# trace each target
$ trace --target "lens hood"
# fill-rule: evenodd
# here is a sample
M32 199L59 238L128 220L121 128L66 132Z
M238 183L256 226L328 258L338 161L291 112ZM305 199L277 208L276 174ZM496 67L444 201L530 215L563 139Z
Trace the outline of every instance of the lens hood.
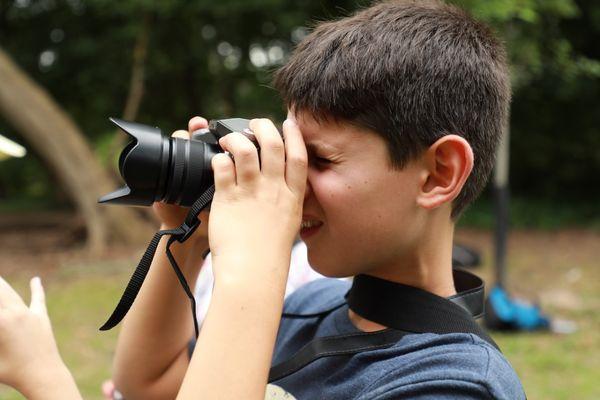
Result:
M119 158L119 170L127 185L98 199L100 203L105 203L135 205L151 205L157 196L156 190L166 178L166 171L169 160L169 143L163 136L159 128L126 121L115 118L108 119L130 136L131 141L122 152Z

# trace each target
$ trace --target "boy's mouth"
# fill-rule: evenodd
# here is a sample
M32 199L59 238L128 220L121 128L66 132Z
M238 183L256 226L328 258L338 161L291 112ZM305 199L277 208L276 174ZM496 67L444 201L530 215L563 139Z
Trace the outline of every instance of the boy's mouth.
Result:
M300 228L300 235L303 240L315 234L320 228L324 223L315 219L305 217L302 221Z

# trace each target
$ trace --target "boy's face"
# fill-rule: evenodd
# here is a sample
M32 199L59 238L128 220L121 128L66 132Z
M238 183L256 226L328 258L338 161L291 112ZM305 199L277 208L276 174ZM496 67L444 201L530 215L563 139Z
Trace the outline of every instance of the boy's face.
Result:
M365 273L389 277L389 271L398 270L398 264L407 261L422 232L422 213L415 200L422 180L424 169L418 161L411 162L402 170L390 169L388 152L383 138L372 132L344 123L328 122L318 123L307 113L298 113L295 119L306 143L309 157L308 178L303 211L303 221L319 221L315 227L301 230L301 236L307 245L309 262L314 269L327 276L342 277ZM294 118L290 111L287 118Z

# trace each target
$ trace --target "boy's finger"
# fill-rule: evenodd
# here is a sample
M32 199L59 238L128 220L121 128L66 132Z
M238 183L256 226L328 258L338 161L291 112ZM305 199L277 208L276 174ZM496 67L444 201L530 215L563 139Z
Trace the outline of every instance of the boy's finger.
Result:
M0 308L5 308L10 306L21 305L25 305L23 301L16 291L0 276Z
M200 129L207 128L208 128L208 121L204 118L198 116L194 116L196 117L191 118L188 123L188 130L190 134L195 131Z
M45 301L45 293L41 281L40 277L33 277L30 282L31 295L30 310L35 313L40 314L47 314L46 306Z
M189 139L190 137L190 133L184 130L178 130L174 132L172 132L174 133L170 136L184 139Z
M212 158L211 163L214 174L215 187L215 191L225 191L236 185L235 167L232 159L226 153L218 153Z
M235 167L235 175L237 185L249 185L256 181L260 174L260 168L258 154L256 147L251 141L239 132L233 132L221 138L218 142L224 150L229 152L233 156Z
M288 118L283 125L283 132L285 143L286 158L285 169L285 176L288 187L298 195L303 196L306 187L308 159L306 147L301 133L295 122Z
M260 157L261 171L264 176L278 178L283 178L285 171L285 152L283 140L274 124L269 119L254 119L250 121L249 127L253 132L260 146Z

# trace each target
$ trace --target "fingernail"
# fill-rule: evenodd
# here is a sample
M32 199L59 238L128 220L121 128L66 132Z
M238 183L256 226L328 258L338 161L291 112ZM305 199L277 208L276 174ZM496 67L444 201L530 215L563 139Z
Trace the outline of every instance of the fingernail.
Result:
M41 278L38 276L36 276L32 278L32 282L36 285L41 285Z

